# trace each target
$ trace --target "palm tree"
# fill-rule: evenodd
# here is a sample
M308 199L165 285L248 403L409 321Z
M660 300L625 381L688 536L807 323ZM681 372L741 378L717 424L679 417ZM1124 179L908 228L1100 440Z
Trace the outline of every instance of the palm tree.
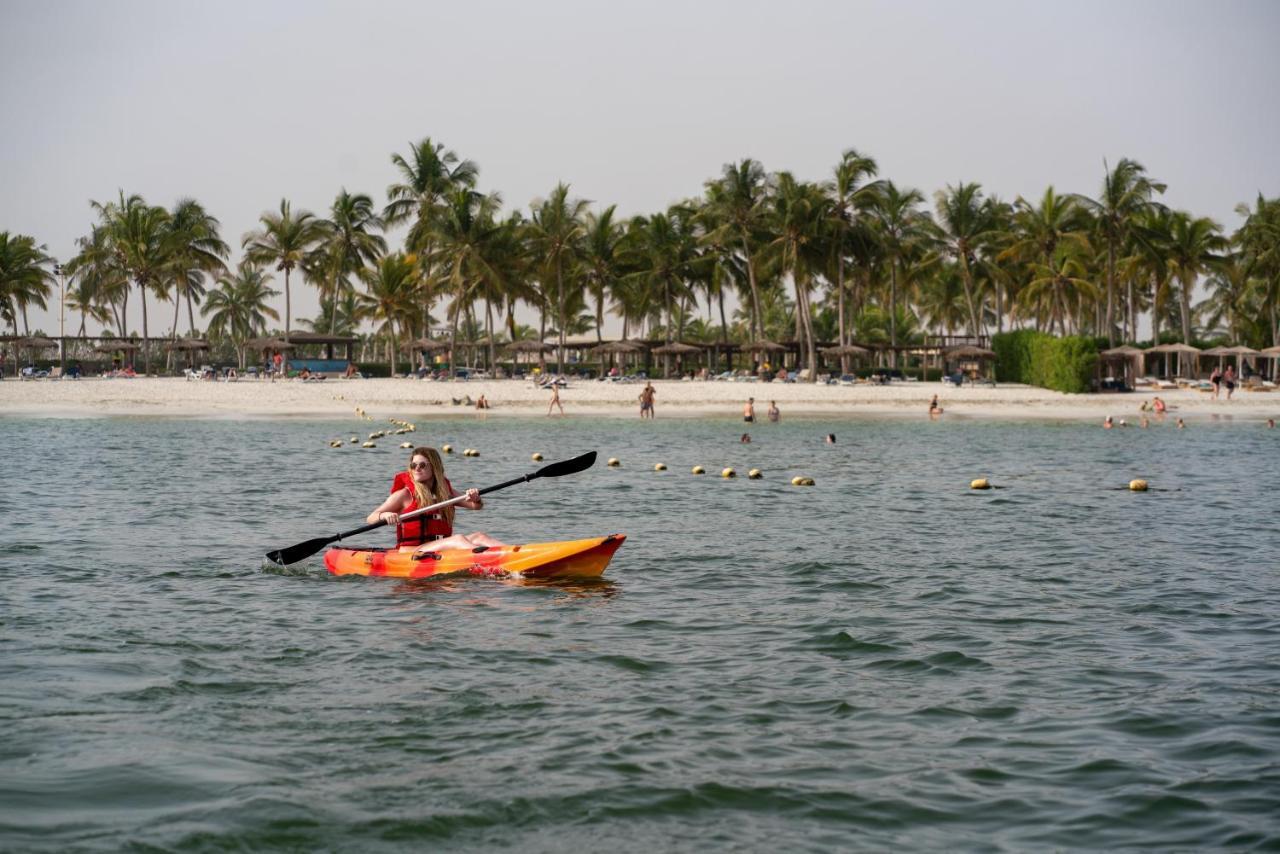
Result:
M343 188L331 205L330 218L323 222L324 232L316 250L323 273L322 299L327 295L332 303L339 300L345 294L353 292L351 277L366 265L375 263L387 250L386 240L376 232L385 229L384 220L374 211L373 200L367 194L350 194ZM331 335L336 334L337 313L331 313L332 323L329 329Z
M567 312L567 296L564 278L566 270L570 269L581 253L581 242L584 235L584 216L588 204L586 200L568 198L569 186L559 182L547 199L535 201L531 208L531 217L526 232L530 248L539 265L555 283L559 337L558 358L559 364L564 367L566 328L569 318Z
M27 313L28 306L35 305L43 309L47 307L47 300L50 296L54 277L48 268L53 264L53 260L45 251L45 247L37 245L34 238L0 231L0 310L15 332L17 315L21 313L25 335L30 335Z
M285 334L286 340L291 332L291 301L290 272L304 262L308 255L325 236L325 226L311 213L304 210L294 214L289 201L282 198L278 213L264 213L260 218L263 228L245 235L242 244L247 258L256 264L270 264L284 272L284 292L286 299Z
M746 268L751 300L751 335L757 339L762 337L761 295L757 277L755 253L760 241L760 231L767 218L767 202L770 189L770 182L760 162L747 158L736 164L725 164L720 179L707 182L705 186L707 217L713 224L708 230L707 240L721 247L738 246Z
M175 310L170 340L175 340L181 299L185 297L188 309L190 335L195 338L193 303L198 304L205 291L203 282L206 275L216 276L226 271L224 260L229 253L229 248L219 235L219 220L207 213L197 200L180 199L169 214L165 239L166 269L163 274L175 284Z
M399 320L402 326L414 315L416 306L414 300L418 274L414 260L403 253L393 253L385 256L375 266L361 268L359 274L367 289L367 293L360 295L362 304L373 319L382 321L382 326L378 331L385 331L389 337L389 359L392 377L397 373L397 344L396 325Z
M230 339L237 353L240 370L245 368L244 342L251 336L265 332L267 318L279 321L279 313L267 303L280 293L268 287L271 277L255 263L246 258L241 260L234 274L224 274L217 279L218 288L208 293L201 309L202 316L210 316L206 333L213 339Z
M888 317L890 345L896 348L898 341L896 321L897 313L898 283L908 259L918 244L926 240L929 217L918 208L925 200L918 190L911 188L901 190L891 181L885 180L876 194L871 210L877 226L878 236L890 271L890 296ZM892 362L896 367L896 351L891 351Z
M1164 192L1166 185L1146 176L1144 167L1136 161L1124 157L1113 171L1104 163L1105 175L1101 193L1097 200L1082 196L1077 198L1097 217L1107 249L1106 274L1107 272L1105 326L1109 344L1115 346L1115 279L1117 255L1127 238L1132 224L1138 215L1150 204L1154 194Z
M1271 344L1280 344L1280 199L1267 200L1259 193L1252 209L1244 204L1237 205L1236 212L1246 220L1233 236L1233 242L1240 248L1244 263L1252 275L1258 276L1263 286L1262 301L1270 320Z
M830 243L834 269L834 284L837 296L838 344L842 346L850 342L846 334L845 279L845 266L847 258L854 257L866 263L874 236L863 215L870 209L879 190L879 182L866 182L868 178L875 176L879 170L875 160L850 149L843 153L841 160L834 169L833 180L825 186L831 197L830 215L832 232ZM841 356L842 374L848 373L848 356Z
M699 262L691 210L681 206L671 206L666 212L631 219L621 251L629 272L622 278L630 290L629 295L634 304L647 306L651 311L659 307L665 316L664 341L671 344L675 317L675 303L690 296L687 282ZM670 374L670 354L664 357L664 377ZM655 300L660 294L661 302Z
M777 254L780 272L791 277L794 289L797 320L806 351L810 382L816 382L817 367L809 284L815 271L821 270L829 256L831 214L832 202L819 185L796 181L790 173L782 172L777 175L776 191L773 196L772 213L773 227L778 236L768 245Z
M1020 292L1019 299L1023 306L1033 309L1036 313L1038 322L1046 318L1049 331L1057 324L1060 335L1068 335L1068 324L1074 310L1078 319L1081 308L1089 299L1098 299L1098 288L1088 279L1087 252L1076 244L1060 243L1046 260L1034 264L1034 276Z
M1191 344L1191 296L1193 287L1200 276L1215 268L1223 260L1218 253L1226 249L1228 245L1218 224L1211 219L1203 217L1197 218L1185 212L1178 211L1172 215L1169 250L1169 263L1174 279L1179 283L1180 311L1184 344Z
M103 204L90 202L100 217L107 234L107 239L120 267L138 287L142 302L145 372L150 373L150 348L146 294L149 289L161 294L168 293L163 277L170 260L172 245L168 242L170 215L164 208L150 206L137 194L125 197L122 190L117 202Z
M612 205L599 214L587 213L585 217L581 259L586 286L595 302L595 326L598 343L602 342L601 328L604 320L604 305L606 297L613 289L622 274L618 248L623 234L623 226L614 219L616 206Z
M979 262L979 256L992 245L998 233L997 209L983 195L979 184L961 182L935 194L939 245L951 257L957 261L964 285L965 297L970 319L970 335L985 334L975 288L974 268Z
M106 326L114 318L117 331L122 339L126 334L123 306L129 287L128 273L121 267L110 242L108 230L103 224L95 225L90 234L77 240L79 251L63 268L72 283L68 298L74 309L81 312L81 322L78 335L85 336L87 318L91 317Z
M1083 252L1089 245L1086 216L1075 196L1057 194L1051 185L1045 191L1038 205L1034 205L1021 197L1015 199L1010 233L1006 236L1006 244L998 256L999 260L1016 260L1028 263L1050 264L1059 244L1069 244Z
M428 137L411 146L408 158L393 153L391 160L402 180L387 187L386 194L389 201L382 214L387 226L394 226L413 219L405 243L407 250L418 254L420 263L424 264L420 281L424 289L428 287L433 275L429 260L433 253L432 238L433 221L439 210L443 198L454 190L475 188L479 168L471 160L460 160L457 154ZM424 292L422 300L422 326L424 335L429 326L430 297Z

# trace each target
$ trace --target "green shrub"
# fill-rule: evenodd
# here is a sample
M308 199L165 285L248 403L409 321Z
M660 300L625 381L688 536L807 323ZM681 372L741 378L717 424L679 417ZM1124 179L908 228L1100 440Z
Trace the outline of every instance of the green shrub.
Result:
M1077 336L1060 338L1033 330L1019 330L993 335L992 346L996 354L996 378L1002 382L1017 382L1069 393L1083 393L1090 390L1095 375L1098 356L1097 343L1093 338Z

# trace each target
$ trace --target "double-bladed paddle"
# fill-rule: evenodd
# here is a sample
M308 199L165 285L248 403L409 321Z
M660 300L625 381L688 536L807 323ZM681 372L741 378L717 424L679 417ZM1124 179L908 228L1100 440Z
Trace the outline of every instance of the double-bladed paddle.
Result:
M352 530L330 536L311 539L286 548L269 552L265 557L281 566L291 564L311 556L330 544L383 526L388 523L380 520ZM594 450L573 459L552 463L532 473L478 490L481 495L491 493L518 484L541 478L559 477L574 474L585 470L593 465L597 455ZM467 496L462 495L454 498L400 515L401 521L465 501Z

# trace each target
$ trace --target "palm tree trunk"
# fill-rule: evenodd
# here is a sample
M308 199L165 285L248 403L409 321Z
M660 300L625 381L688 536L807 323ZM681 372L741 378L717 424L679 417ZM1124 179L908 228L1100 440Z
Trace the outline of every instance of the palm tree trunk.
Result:
M1159 345L1159 327L1160 323L1159 308L1159 282L1158 277L1152 274L1152 323L1153 345Z
M148 317L146 295L146 287L143 283L140 287L140 297L142 301L143 331L144 357L144 362L145 366L144 371L146 375L150 375L151 357L148 327Z
M1186 274L1180 277L1180 306L1183 337L1183 343L1190 345L1191 330L1190 327L1190 293L1193 282L1186 280L1190 277Z
M838 326L838 346L843 347L846 343L846 330L844 274L843 255L837 259L837 279L836 284L837 294ZM841 370L842 375L848 373L848 356L842 354L840 358Z
M666 321L664 325L664 334L665 344L670 345L672 342L671 330L672 322L672 312L670 283L668 279L664 277L663 283L664 287L664 304L666 315ZM664 353L663 358L663 373L664 379L669 378L670 374L670 365L671 357L670 353Z
M741 236L744 255L752 299L752 316L751 320L752 334L752 340L759 340L763 337L761 303L757 280L755 275L754 266L745 229L744 228Z
M1115 252L1114 237L1109 233L1108 240L1107 281L1106 310L1106 332L1110 347L1115 347L1114 328L1114 301Z
M193 303L190 289L188 289L185 296L189 315L189 324L190 336L194 339L196 336L196 329L194 325L194 320Z
M974 299L972 274L969 267L967 253L961 252L960 257L962 276L966 301L970 317L970 335L981 335L981 328Z
M890 332L890 346L895 349L890 349L890 367L896 368L897 343L896 332L897 283L897 266L896 262L891 262L890 267L891 274L890 291L890 314L889 318Z
M284 267L285 277L286 313L285 324L285 338L288 339L291 329L291 304L290 275L291 267L287 265Z
M171 332L171 344L176 343L176 329L179 321L181 302L180 296L175 289L175 312ZM172 347L166 355L165 366L166 373L171 372L176 351Z

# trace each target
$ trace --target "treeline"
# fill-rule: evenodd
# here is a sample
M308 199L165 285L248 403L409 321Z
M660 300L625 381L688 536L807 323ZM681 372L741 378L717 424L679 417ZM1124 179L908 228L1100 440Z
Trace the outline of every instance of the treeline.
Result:
M1237 208L1244 223L1230 235L1215 221L1161 204L1165 185L1132 159L1104 168L1096 196L1061 193L1049 186L1039 199L1001 200L972 182L946 186L928 202L922 192L881 177L874 158L847 150L824 181L807 182L749 159L726 165L697 195L653 214L621 218L615 208L577 199L563 182L523 210L505 210L499 193L478 191L479 167L429 138L390 158L396 175L380 206L370 195L341 191L323 217L283 201L240 240L241 260L232 269L218 220L197 201L185 198L166 210L131 194L91 205L95 218L73 258L59 268L34 238L0 231L0 313L15 333L32 306L47 307L59 272L67 277L69 307L78 314L80 335L90 319L126 335L126 312L133 296L141 302L144 340L151 340L149 310L167 303L162 337L199 334L234 344L244 364L244 342L283 320L285 334L293 328L292 292L299 282L319 290L320 315L299 321L310 330L356 335L367 320L391 364L404 343L447 325L451 341L486 338L491 350L502 341L555 336L563 347L566 335L600 332L607 314L621 319L623 334L696 342L797 339L808 367L816 368L816 342L904 345L921 341L925 333L981 335L1026 328L1057 336L1097 336L1114 344L1134 341L1144 316L1157 340L1205 341L1224 339L1260 348L1280 342L1280 199L1259 198ZM537 330L517 325L514 311L523 303L539 316ZM404 226L402 245L389 248L387 233ZM1194 302L1196 284L1203 282L1208 298ZM740 307L726 314L729 293Z

